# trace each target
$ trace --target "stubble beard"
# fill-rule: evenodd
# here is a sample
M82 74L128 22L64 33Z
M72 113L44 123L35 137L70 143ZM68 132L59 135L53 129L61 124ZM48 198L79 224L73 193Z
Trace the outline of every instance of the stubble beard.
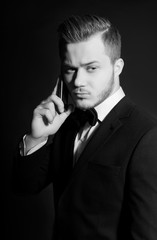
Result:
M114 90L115 85L114 72L113 75L111 77L110 83L107 89L106 88L101 91L94 102L92 104L91 102L87 100L87 101L83 99L81 100L80 98L79 102L76 102L76 107L80 108L81 109L85 110L96 107L97 106L107 99L107 98L111 96Z

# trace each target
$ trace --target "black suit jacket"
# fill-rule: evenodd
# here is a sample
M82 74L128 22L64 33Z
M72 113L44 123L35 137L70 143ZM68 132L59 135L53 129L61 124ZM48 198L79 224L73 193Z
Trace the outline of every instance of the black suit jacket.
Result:
M106 240L157 240L157 122L153 120L140 110L125 97L112 109L112 110L101 124L92 137L84 150L74 168L72 166L72 162L73 140L75 136L75 123L73 122L72 115L67 119L55 136L52 143L49 142L39 150L31 155L24 157L17 156L16 172L16 176L21 184L20 188L22 188L26 191L34 193L39 191L51 181L53 181L56 213L56 226L55 230L57 239L90 240L97 240L101 239Z

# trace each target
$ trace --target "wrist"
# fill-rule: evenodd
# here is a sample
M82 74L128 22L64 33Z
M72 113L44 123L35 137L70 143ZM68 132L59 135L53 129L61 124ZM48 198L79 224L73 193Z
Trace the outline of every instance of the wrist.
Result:
M49 138L47 137L35 138L31 135L27 134L29 135L25 135L24 141L25 147L25 154L26 154L33 148L37 145L47 140Z

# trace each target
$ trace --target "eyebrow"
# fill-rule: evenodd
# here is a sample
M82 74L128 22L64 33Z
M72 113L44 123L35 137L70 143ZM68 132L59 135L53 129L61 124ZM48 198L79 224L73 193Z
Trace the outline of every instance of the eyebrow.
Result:
M80 65L84 66L93 65L91 64L100 63L97 61L93 61L86 63Z
M100 62L96 61L92 61L90 62L89 62L81 64L81 66L86 66L94 64L98 64ZM65 62L66 63L61 64L65 67L67 67L76 68L76 67L70 64Z

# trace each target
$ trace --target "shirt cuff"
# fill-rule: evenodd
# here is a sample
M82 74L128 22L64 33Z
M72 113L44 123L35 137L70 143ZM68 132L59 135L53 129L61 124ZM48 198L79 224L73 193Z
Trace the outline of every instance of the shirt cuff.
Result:
M19 146L20 150L20 152L21 156L25 156L29 155L33 153L39 149L46 144L47 140L47 139L31 148L28 152L26 146L26 140L25 142L26 136L27 135L24 135L23 140L20 144Z

